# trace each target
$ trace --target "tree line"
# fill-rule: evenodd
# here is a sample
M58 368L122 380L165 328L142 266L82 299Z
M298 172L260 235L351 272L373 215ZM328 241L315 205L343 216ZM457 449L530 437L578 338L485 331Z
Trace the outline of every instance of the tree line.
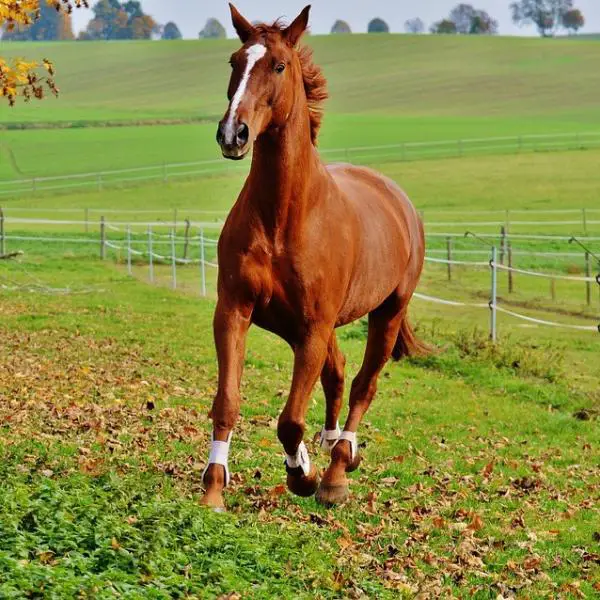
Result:
M143 10L140 1L99 0L92 6L93 16L86 28L77 36L78 40L108 40L149 39L156 37L167 40L181 39L182 35L177 25L172 21L162 26ZM585 23L584 14L574 6L574 0L517 0L510 4L513 22L519 25L534 25L542 37L554 36L561 29L575 34ZM39 41L75 39L70 14L45 3L40 4L39 18L31 25L3 29L2 40L30 40ZM498 33L498 22L487 11L478 9L471 4L459 3L447 16L432 24L428 31L433 34L493 35ZM199 33L199 38L226 38L226 29L216 18L210 18ZM404 26L406 33L419 34L426 31L426 24L418 17L406 21ZM390 28L383 19L377 17L368 22L367 33L389 33ZM348 34L352 32L348 22L338 18L331 28L331 34Z

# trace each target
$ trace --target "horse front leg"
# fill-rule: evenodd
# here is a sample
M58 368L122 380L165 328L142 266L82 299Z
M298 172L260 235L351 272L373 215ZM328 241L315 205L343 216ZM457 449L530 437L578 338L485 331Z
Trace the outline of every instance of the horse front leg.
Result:
M321 375L321 381L326 403L325 423L320 435L320 446L329 454L337 441L341 433L338 420L340 411L342 406L344 390L344 378L345 358L338 346L335 331L331 335L328 346L327 355Z
M332 329L326 328L321 328L310 332L302 342L295 347L295 355L292 384L289 396L278 422L278 437L283 445L286 455L287 485L290 491L299 496L309 496L315 493L319 483L317 468L311 464L306 446L303 440L305 431L305 418L311 393L324 365L327 355L328 342L330 338Z
M244 360L246 336L251 322L252 306L238 306L219 300L216 310L213 324L219 371L217 392L210 413L213 423L212 441L208 464L203 474L205 493L200 502L217 510L224 510L223 491L229 480L228 457L232 430L239 415L241 399L240 388Z

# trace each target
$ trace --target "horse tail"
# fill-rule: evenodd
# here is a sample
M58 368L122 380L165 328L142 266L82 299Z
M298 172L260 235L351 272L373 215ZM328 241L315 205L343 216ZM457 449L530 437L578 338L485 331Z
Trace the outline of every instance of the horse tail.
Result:
M417 338L406 316L402 321L398 336L392 352L392 358L397 361L404 357L421 356L425 356L433 352L432 348Z

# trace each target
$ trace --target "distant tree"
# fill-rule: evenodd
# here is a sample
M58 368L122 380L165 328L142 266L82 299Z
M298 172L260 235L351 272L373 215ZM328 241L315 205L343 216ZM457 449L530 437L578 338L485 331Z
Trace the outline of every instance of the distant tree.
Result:
M562 16L562 26L570 33L577 33L577 31L585 25L585 19L582 13L579 9L572 9L565 12Z
M42 2L39 7L39 18L30 25L19 25L11 30L5 29L2 33L2 40L7 41L49 41L56 40L73 39L72 29L70 25L71 21L69 15L60 11L58 13L54 7Z
M412 34L422 34L425 30L425 25L423 21L419 18L414 18L406 21L404 25L405 31Z
M158 25L151 16L144 13L140 2L132 0L122 3L117 0L100 0L93 7L94 16L87 26L85 34L80 34L79 40L142 39L150 39L154 33L159 31Z
M475 8L469 4L461 3L451 10L449 16L448 21L454 22L456 29L456 33L463 34L469 34L471 31L472 22L475 16L476 12Z
M430 28L431 33L440 34L446 34L481 35L485 34L490 35L498 33L498 22L489 15L486 11L476 9L470 4L461 3L451 10L449 17L436 23Z
M75 40L75 36L73 31L72 20L71 15L67 13L61 13L60 31L58 39L66 41L69 40Z
M492 18L486 11L480 10L476 10L471 22L470 34L481 35L494 35L498 33L498 21Z
M546 37L553 35L562 22L564 15L573 8L573 0L519 0L511 3L512 18L513 22L521 26L532 24L536 26L540 35Z
M444 19L435 23L431 26L430 31L433 34L457 34L456 24L452 21L448 19Z
M182 39L182 35L178 27L175 23L171 21L166 24L163 28L162 32L161 39L166 40L177 40Z
M199 34L199 38L226 38L226 31L222 24L218 20L214 18L207 19L207 21L203 30Z
M367 31L370 33L389 33L389 27L387 23L383 19L379 18L374 18L369 22Z
M349 25L346 21L338 19L333 25L331 31L332 34L347 34L351 33L351 29Z

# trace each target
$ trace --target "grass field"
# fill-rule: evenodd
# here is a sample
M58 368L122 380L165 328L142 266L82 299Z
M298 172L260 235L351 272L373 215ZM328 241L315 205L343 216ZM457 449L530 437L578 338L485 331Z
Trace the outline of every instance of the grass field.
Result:
M600 117L597 78L590 77L600 57L600 44L573 39L547 40L517 38L477 39L454 39L441 36L377 36L358 35L346 37L314 36L309 41L329 80L331 94L321 141L323 149L390 143L514 135L596 131ZM85 128L45 131L2 131L0 141L0 177L7 178L104 170L169 162L201 160L218 156L214 136L216 120L224 113L228 72L227 59L236 42L188 41L156 43L6 44L7 55L52 56L56 61L63 93L59 100L1 110L0 123L13 127L20 123L76 123ZM86 127L111 121L140 122L202 120L195 124L154 127L145 126L120 128Z
M396 598L400 597L591 598L600 593L600 427L600 335L533 326L499 314L499 344L488 343L489 311L412 301L411 317L422 337L440 351L430 357L388 365L381 376L378 395L358 435L365 461L352 477L350 502L332 511L288 494L275 422L289 388L293 357L283 341L255 328L251 332L245 366L242 416L235 432L230 463L234 477L227 496L228 514L217 515L200 507L201 475L210 442L208 410L216 389L217 367L211 332L216 272L208 270L208 298L200 299L198 265L178 268L178 291L171 291L171 266L155 264L155 286L149 285L145 261L133 261L133 277L127 277L123 251L109 251L109 260L99 261L98 222L102 209L110 221L165 220L165 231L176 208L180 236L184 217L215 223L204 230L213 237L241 187L247 163L240 170L196 179L2 198L7 234L89 238L90 244L8 241L8 250L23 250L25 255L0 267L0 598ZM391 36L310 37L330 80L332 95L322 139L324 148L428 140L595 130L600 120L598 77L591 77L600 56L600 45L595 41ZM213 158L215 118L223 112L230 42L10 45L7 52L56 58L63 93L60 100L0 113L0 121L9 127L80 121L81 128L0 130L0 180ZM404 187L428 222L458 220L451 233L462 233L481 210L588 209L590 221L599 220L599 149L373 164ZM498 289L500 304L530 315L566 323L598 324L600 295L595 285L590 307L581 282L557 282L552 299L548 280L517 275L512 295L502 272ZM455 266L449 283L444 266L427 264L419 292L467 302L488 302L490 271ZM564 241L515 242L516 266L564 274L582 274L583 254L563 260L534 253L578 250ZM547 214L538 225L510 225L513 233L557 233L585 237L579 215ZM347 385L359 368L365 344L365 325L361 321L338 332L347 360ZM319 468L327 461L311 440L323 423L323 395L319 386L311 399L306 439ZM87 235L82 225L16 224L11 217L82 220L87 213L94 220ZM199 121L165 126L89 127L111 121ZM490 250L475 240L456 239L454 250L483 250L482 261ZM444 251L445 238L430 238L429 252ZM123 244L123 224L108 239ZM600 236L600 225L589 224L587 234ZM479 232L498 232L495 225L476 227ZM591 249L600 253L600 241L586 240ZM166 238L154 249L168 255ZM432 224L427 231L447 231Z
M591 597L600 583L597 561L599 408L597 360L600 344L597 337L516 329L494 349L485 341L486 312L477 315L414 303L413 315L422 336L445 350L435 357L388 366L382 376L379 394L360 434L366 460L352 482L353 499L343 508L329 511L285 492L281 453L273 428L291 373L290 353L281 341L256 329L252 332L246 364L243 417L235 435L232 454L234 481L228 496L230 515L214 515L198 506L201 473L210 437L206 413L216 386L216 366L209 330L214 303L129 280L114 266L75 259L37 264L31 259L20 267L1 267L0 276L23 282L33 275L59 286L73 283L88 294L51 297L5 292L1 303L0 402L0 596L127 598L211 597L234 592L246 597L344 597L353 596L388 597L469 593L481 598L554 595ZM348 377L357 370L365 342L360 324L341 331L342 346L348 357ZM308 440L321 427L323 407L322 392L316 391L308 419ZM310 445L320 467L326 460Z

